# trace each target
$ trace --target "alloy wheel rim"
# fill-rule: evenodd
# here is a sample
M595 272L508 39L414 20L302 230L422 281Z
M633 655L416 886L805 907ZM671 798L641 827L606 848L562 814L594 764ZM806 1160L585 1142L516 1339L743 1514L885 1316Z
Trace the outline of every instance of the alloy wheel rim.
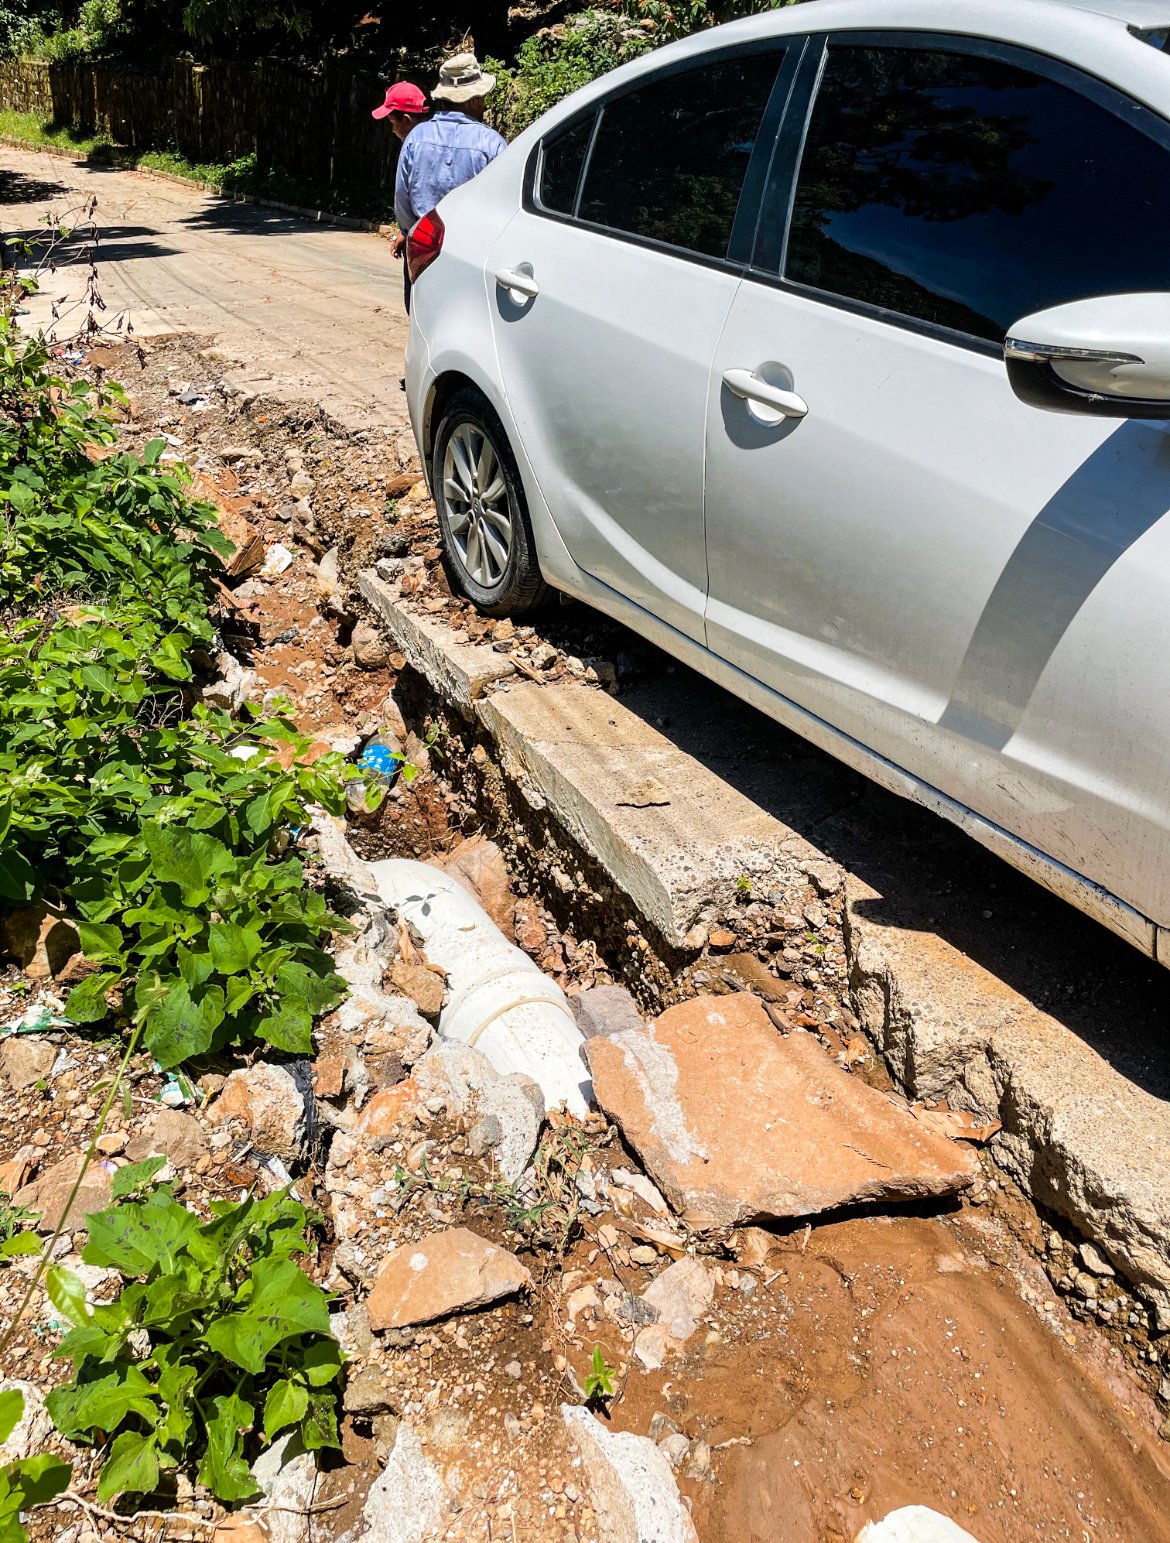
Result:
M452 433L444 454L443 489L448 528L461 564L471 579L484 588L493 588L501 581L509 565L514 537L513 513L508 488L497 451L486 433L474 423L460 423Z

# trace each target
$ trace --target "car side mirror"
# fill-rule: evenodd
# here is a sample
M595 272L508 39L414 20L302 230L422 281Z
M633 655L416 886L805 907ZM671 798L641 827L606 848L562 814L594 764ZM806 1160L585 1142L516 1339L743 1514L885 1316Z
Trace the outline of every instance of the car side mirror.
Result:
M1003 346L1009 381L1016 395L1027 404L1044 409L1114 417L1170 420L1170 293L1139 293L1099 297L1067 303L1029 315L1011 327Z

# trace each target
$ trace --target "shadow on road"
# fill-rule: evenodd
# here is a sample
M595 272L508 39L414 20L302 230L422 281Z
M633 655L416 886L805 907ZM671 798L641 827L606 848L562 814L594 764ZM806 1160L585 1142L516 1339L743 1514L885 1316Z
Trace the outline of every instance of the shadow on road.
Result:
M72 191L62 183L44 180L11 170L0 169L0 205L14 205L35 203L53 199Z

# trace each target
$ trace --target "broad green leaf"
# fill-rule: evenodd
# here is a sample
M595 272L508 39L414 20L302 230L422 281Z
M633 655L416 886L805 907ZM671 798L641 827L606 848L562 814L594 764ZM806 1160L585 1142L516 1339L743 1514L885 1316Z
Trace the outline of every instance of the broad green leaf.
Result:
M151 1384L134 1364L123 1362L103 1376L78 1383L70 1383L50 1391L45 1400L46 1409L55 1426L64 1435L75 1438L96 1431L113 1432L130 1413L136 1415L152 1425L157 1421L158 1413Z
M150 1009L146 1021L144 1043L164 1071L205 1053L213 1046L214 1028L209 1026L199 1005L194 1002L186 982L179 978L169 982L169 989L163 999Z
M48 1504L70 1486L73 1465L53 1455L45 1453L32 1455L11 1465L8 1471L10 1477L15 1476L21 1496L21 1510Z
M327 968L321 973L299 962L290 962L281 966L276 975L276 984L283 997L301 1003L314 1016L332 1009L345 997L347 989L344 979Z
M74 1022L80 1024L99 1022L105 1019L109 1014L106 998L107 991L119 978L118 972L102 971L87 977L71 990L66 1002L66 1015Z
M300 1369L308 1383L315 1387L325 1386L339 1375L344 1359L340 1344L334 1339L321 1338L307 1344L301 1353Z
M208 935L208 946L216 969L224 975L236 975L246 971L262 950L263 941L258 931L229 922L221 921L211 923Z
M215 1413L207 1427L207 1449L198 1470L198 1477L220 1500L230 1502L250 1499L260 1490L242 1454L245 1436L254 1418L254 1408L236 1394L217 1396L213 1402Z
M21 1419L24 1408L24 1394L18 1389L0 1390L0 1443L6 1441Z
M110 1189L111 1199L118 1199L131 1194L148 1184L156 1173L165 1167L167 1160L165 1156L157 1155L119 1169L114 1175Z
M336 1398L334 1394L314 1390L309 1399L309 1405L300 1427L303 1444L308 1451L330 1447L334 1448L340 1445L338 1432L336 1410Z
M167 826L148 821L142 827L143 840L152 860L154 873L163 882L176 884L180 888L185 905L200 905L207 899L213 880L235 867L234 860L226 847L213 837L178 826Z
M263 1415L264 1433L269 1440L286 1427L300 1421L308 1409L309 1395L306 1386L288 1379L280 1379L273 1384L266 1398Z
M175 951L182 978L192 990L205 982L213 972L214 966L210 953L194 951L183 945L179 945Z
M39 1239L33 1231L27 1230L18 1233L0 1242L0 1259L37 1254L41 1251L41 1245Z
M14 848L10 847L0 852L0 899L19 904L28 904L36 897L37 885L34 869L25 857Z
M84 1324L91 1315L84 1284L76 1274L62 1265L54 1264L49 1267L45 1279L45 1288L50 1301L64 1319L74 1325Z
M312 1015L308 1009L295 1002L282 1001L276 1009L259 1020L257 1031L271 1046L292 1054L308 1055L312 1053Z
M124 1431L114 1439L100 1476L97 1491L98 1500L104 1503L123 1493L147 1495L153 1494L159 1483L159 1468L155 1436Z
M82 920L78 925L80 940L83 951L86 957L100 959L120 956L123 949L123 937L121 927L113 923L99 924Z
M282 1341L303 1333L329 1334L328 1297L290 1260L261 1260L253 1268L255 1287L246 1306L211 1323L206 1332L207 1343L235 1365L254 1375L262 1372L268 1355Z
M146 1275L156 1268L173 1269L176 1255L198 1228L198 1218L174 1200L165 1185L140 1202L121 1202L117 1205L88 1217L89 1237L82 1256L86 1263L115 1268L129 1276Z

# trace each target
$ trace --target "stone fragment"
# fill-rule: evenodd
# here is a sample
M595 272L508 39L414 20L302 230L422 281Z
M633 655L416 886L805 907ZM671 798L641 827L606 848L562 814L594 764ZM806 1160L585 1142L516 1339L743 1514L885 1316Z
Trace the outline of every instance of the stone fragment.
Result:
M475 898L498 928L507 935L511 929L515 911L516 901L501 851L495 843L482 836L475 836L463 841L437 864Z
M318 1478L316 1461L312 1453L304 1450L298 1432L294 1431L278 1437L256 1459L251 1472L270 1505L264 1517L271 1543L308 1543L311 1519L307 1513L312 1504Z
M416 1433L407 1425L400 1423L394 1445L383 1470L370 1489L362 1515L362 1528L357 1531L354 1543L420 1543L439 1536L452 1508L451 1499L438 1468L427 1458Z
M367 1302L370 1325L376 1332L430 1322L511 1296L531 1284L530 1273L510 1252L479 1237L467 1228L450 1228L396 1249L383 1266Z
M708 940L710 947L716 950L723 951L733 948L736 942L736 937L735 933L726 928L717 928L710 932Z
M216 658L217 678L203 689L204 702L232 713L239 712L245 702L255 695L257 687L257 671L245 667L230 653L223 651Z
M1092 1242L1086 1241L1080 1244L1078 1251L1083 1267L1094 1275L1104 1277L1113 1277L1116 1271L1100 1250Z
M61 1224L74 1231L84 1230L86 1214L105 1209L109 1205L112 1170L99 1159L91 1163L71 1204L69 1198L84 1162L84 1155L79 1154L67 1158L50 1167L33 1182L19 1189L13 1198L15 1205L27 1207L39 1214L35 1226L40 1233L52 1233Z
M662 1366L667 1357L683 1347L696 1331L702 1317L711 1307L714 1297L714 1280L710 1271L698 1258L688 1256L667 1267L642 1294L642 1300L655 1310L656 1320L638 1333L633 1352L646 1368L652 1370Z
M258 568L264 559L265 551L264 539L242 513L228 508L220 508L218 526L220 531L233 545L234 551L226 561L226 570L229 576L243 576Z
M585 1407L562 1405L562 1419L580 1455L597 1521L600 1543L698 1543L698 1535L680 1496L670 1463L652 1441L628 1432L611 1433Z
M394 1055L405 1067L412 1066L427 1049L433 1038L432 1026L421 1016L415 1001L407 994L388 994L376 986L354 988L338 1010L338 1026L351 1043L359 1043L370 1056ZM431 976L441 993L443 983L438 976Z
M520 1072L501 1076L481 1052L460 1042L439 1040L416 1065L413 1081L427 1104L436 1102L452 1115L474 1115L478 1120L494 1116L501 1128L501 1138L493 1150L502 1177L509 1183L516 1183L529 1165L536 1148L545 1113L543 1096L537 1083Z
M48 1077L57 1058L57 1049L50 1041L34 1037L13 1035L0 1043L0 1071L15 1092L21 1092Z
M442 1008L446 993L445 983L442 977L424 965L413 965L399 961L392 968L391 981L395 988L414 1002L423 1016L432 1019L437 1018Z
M604 1037L627 1030L641 1031L645 1026L645 1019L631 994L623 987L611 984L589 988L570 997L569 1001L579 1030L586 1039Z
M286 1067L259 1062L250 1067L230 1073L221 1093L209 1110L208 1117L216 1125L236 1120L245 1126L254 1145L261 1152L288 1162L302 1162L308 1150L312 1128L312 1111L305 1089Z
M903 1105L840 1069L809 1034L779 1035L756 997L739 994L715 998L701 997L668 1010L647 1030L587 1041L586 1054L598 1102L618 1126L678 1215L694 1230L705 1231L747 1223L815 1215L849 1204L933 1197L969 1187L978 1172L974 1152L924 1129Z
M219 1522L211 1534L212 1543L271 1543L271 1535L262 1522L251 1519L245 1515L228 1516Z
M24 1400L21 1416L6 1440L0 1444L0 1466L10 1462L22 1460L43 1450L44 1443L53 1431L52 1421L44 1409L44 1397L40 1390L29 1382L17 1379L4 1379L0 1384L0 1393L20 1392Z
M359 621L354 626L351 637L351 650L354 661L361 669L371 671L383 668L387 665L390 651L389 645L375 625L366 621Z
M344 1410L349 1413L368 1415L394 1412L395 1406L390 1396L389 1385L383 1372L374 1367L367 1367L351 1374L347 1379L343 1400Z
M31 980L42 981L56 978L80 951L80 940L76 925L61 912L42 900L35 904L15 911L0 921L0 952L11 957Z
M182 1110L163 1107L158 1111L147 1131L131 1140L126 1149L126 1155L133 1162L141 1161L153 1155L165 1155L176 1172L193 1168L209 1150L208 1134L198 1119Z

